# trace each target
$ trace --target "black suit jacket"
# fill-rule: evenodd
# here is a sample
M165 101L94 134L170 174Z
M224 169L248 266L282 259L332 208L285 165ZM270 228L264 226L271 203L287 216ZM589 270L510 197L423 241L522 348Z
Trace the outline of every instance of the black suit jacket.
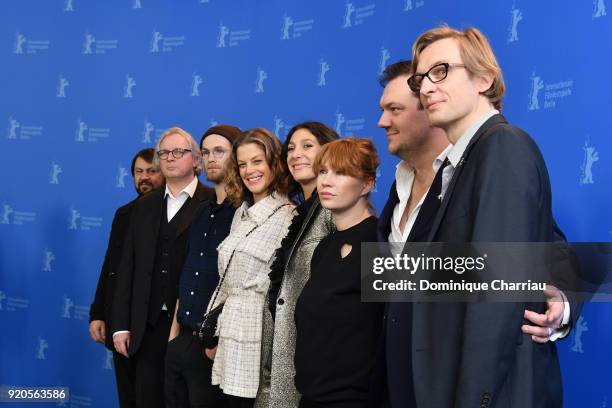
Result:
M159 226L164 206L165 189L160 189L144 196L135 203L132 212L129 229L126 237L113 306L113 318L112 333L123 330L129 330L131 335L129 350L130 355L136 354L144 336L148 314L148 305L151 294L151 283L155 260ZM198 183L194 196L176 216L179 216L176 236L171 254L173 272L180 273L185 259L189 228L193 219L201 209L204 202L212 196L213 189ZM175 304L167 305L169 311L174 312Z
M94 300L90 308L90 322L94 320L101 320L105 322L107 332L106 337L105 346L109 349L114 351L111 329L112 303L117 274L121 259L124 240L127 233L132 208L137 198L116 210L112 224L109 241L96 289Z
M506 303L415 303L413 312L412 355L415 377L415 395L419 407L562 407L562 384L555 343L538 344L521 332L524 310L529 309L542 313L546 308L546 304ZM550 182L544 161L534 141L524 132L508 124L501 115L494 115L475 133L455 171L431 228L428 241L440 242L550 242L554 240L554 222L552 216Z

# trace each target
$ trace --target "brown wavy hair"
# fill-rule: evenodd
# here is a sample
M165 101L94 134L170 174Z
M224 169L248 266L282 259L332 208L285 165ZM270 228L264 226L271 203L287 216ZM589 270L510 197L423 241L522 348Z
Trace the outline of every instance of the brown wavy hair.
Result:
M372 182L373 187L376 181L376 177L377 169L380 163L375 145L369 138L363 138L349 137L333 141L323 146L317 155L313 164L314 173L318 175L322 165L324 164L332 168L335 172L339 172L359 179ZM376 212L370 200L370 193L367 194L366 199L371 212Z
M478 77L491 76L493 80L491 87L482 94L488 98L495 109L502 111L502 101L505 91L505 85L501 69L490 45L487 39L481 31L476 28L471 27L461 31L452 28L446 25L443 25L423 33L414 43L412 49L412 66L414 73L418 64L420 55L426 47L437 41L448 38L455 39L459 46L462 61L467 71L472 75Z
M273 177L268 190L269 194L276 193L287 195L290 188L289 184L284 174L284 169L281 158L281 145L279 139L268 130L264 128L255 128L244 131L241 135L233 144L231 161L228 164L225 180L227 196L236 207L246 200L248 202L252 204L254 202L253 195L244 184L240 176L237 160L237 149L241 146L248 144L254 144L260 147L264 152L266 162L270 169Z

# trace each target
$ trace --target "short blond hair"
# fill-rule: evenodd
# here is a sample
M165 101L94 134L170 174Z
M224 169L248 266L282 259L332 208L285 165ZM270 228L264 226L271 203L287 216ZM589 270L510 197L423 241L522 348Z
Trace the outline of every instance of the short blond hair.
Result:
M194 173L199 176L201 172L202 168L202 158L200 150L200 147L190 133L179 127L171 127L163 132L158 141L155 148L155 154L153 158L153 164L159 168L160 161L159 157L157 153L160 149L160 146L163 140L168 136L172 134L178 134L184 138L188 143L190 147L192 156L194 161Z
M420 55L426 47L437 41L448 38L455 39L458 43L463 64L468 72L473 76L480 77L491 76L493 80L491 87L483 93L497 110L501 111L502 107L502 99L505 92L505 85L501 69L490 45L487 39L481 31L471 26L463 31L456 30L447 25L443 25L423 33L414 43L412 49L412 68L414 73L418 64Z

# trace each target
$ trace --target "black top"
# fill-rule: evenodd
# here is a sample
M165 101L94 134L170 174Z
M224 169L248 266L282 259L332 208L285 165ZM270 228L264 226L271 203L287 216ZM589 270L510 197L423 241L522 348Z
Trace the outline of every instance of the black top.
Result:
M297 302L295 314L297 333L295 358L296 378L296 387L302 395L303 403L315 406L319 404L332 405L336 407L368 407L371 376L376 349L381 331L383 304L361 302L361 274L360 270L361 252L361 242L376 242L377 219L373 216L346 230L334 232L320 242L314 252L311 264L311 275ZM339 252L344 243L352 246L351 252L343 259Z
M190 235L188 243L188 252L180 279L179 290L179 309L177 315L177 319L180 324L194 329L198 327L201 322L207 306L218 283L219 277L217 261L218 257L217 248L229 233L235 210L227 197L221 204L217 204L215 195L210 200L206 202L198 218L194 220L191 226Z

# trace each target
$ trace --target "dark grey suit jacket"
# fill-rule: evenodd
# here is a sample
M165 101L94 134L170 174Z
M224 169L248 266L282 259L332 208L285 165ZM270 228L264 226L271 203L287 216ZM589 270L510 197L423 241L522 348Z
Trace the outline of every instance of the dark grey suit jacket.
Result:
M521 331L524 309L542 312L547 309L545 303L415 303L413 318L413 361L416 399L419 407L562 407L562 383L555 343L537 344ZM523 131L508 124L501 115L494 115L475 133L454 173L439 210L433 222L428 241L439 242L552 242L555 236L555 224L552 216L550 182L544 160L534 141Z
M126 237L120 266L113 304L112 317L112 333L123 330L129 330L131 335L129 350L130 355L136 353L142 341L145 331L148 313L148 304L151 294L151 283L155 260L158 234L164 201L165 189L162 188L152 192L141 198L134 204L130 221L130 225ZM212 196L212 189L199 183L192 199L185 203L183 209L176 215L181 217L178 221L176 235L170 256L172 260L172 273L181 273L186 255L187 241L189 234L189 228L194 217L201 208L203 203ZM167 305L169 310L174 311L175 303Z

